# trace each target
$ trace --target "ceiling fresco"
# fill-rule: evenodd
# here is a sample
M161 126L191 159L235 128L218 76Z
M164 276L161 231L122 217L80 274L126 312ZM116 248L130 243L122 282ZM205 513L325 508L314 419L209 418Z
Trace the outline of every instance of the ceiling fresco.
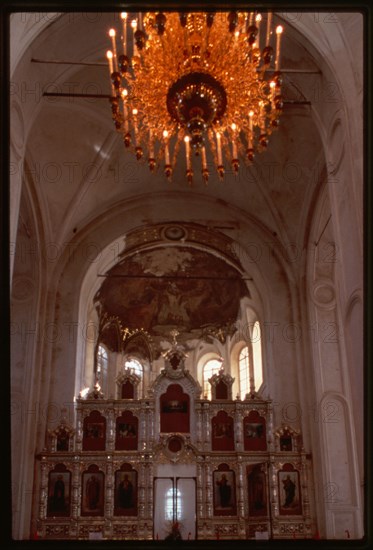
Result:
M153 249L137 253L123 260L109 271L95 298L95 302L105 314L119 318L122 326L131 330L142 329L150 334L154 340L170 339L170 333L174 328L184 337L198 337L206 328L218 330L235 322L239 313L241 299L245 296L249 296L249 291L239 272L225 261L210 253L189 247L177 246L163 246Z

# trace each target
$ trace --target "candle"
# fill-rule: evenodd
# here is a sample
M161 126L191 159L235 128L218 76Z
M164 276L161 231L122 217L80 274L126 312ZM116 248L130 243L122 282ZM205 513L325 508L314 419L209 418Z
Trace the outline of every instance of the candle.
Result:
M272 13L270 12L268 12L267 23L267 28L266 41L265 46L268 46L270 42L270 29L271 25Z
M165 139L165 163L166 165L170 165L170 161L168 143L167 139L168 135L168 131L166 130L163 131L163 136Z
M111 51L109 50L106 55L108 60L109 66L110 79L112 92L113 95L117 95L115 93L115 88L111 78L111 76L113 72L113 60L112 62L113 55Z
M271 101L274 102L275 92L276 83L273 81L270 82L271 96Z
M138 51L135 40L135 35L137 28L137 20L135 19L131 21L131 26L133 31L133 35L134 51L134 55L138 55Z
M185 144L186 160L187 170L190 170L191 168L190 155L190 138L189 136L185 136L184 140Z
M281 35L283 31L283 27L280 25L276 27L276 34L277 38L276 43L276 53L275 66L275 70L278 71L279 69L280 48L280 43Z
M203 146L202 149L202 167L203 169L207 169L206 152L205 146Z
M126 102L126 98L128 94L128 91L125 89L123 89L121 93L123 105L124 125L125 134L126 133L128 133L128 111Z
M149 156L150 158L154 158L154 149L153 136L152 131L153 130L149 129Z
M217 143L217 147L218 165L221 166L222 164L222 159L221 142L221 136L219 132L216 132Z
M254 112L251 110L249 113L249 129L248 144L248 148L250 149L252 148L253 136L253 118Z
M236 131L237 127L235 123L231 123L233 124L231 126L234 133L233 137L232 148L232 153L233 159L238 159L237 150Z
M260 25L262 18L261 14L257 14L255 18L256 26L258 30L257 35L257 46L260 50Z
M109 49L106 54L108 61L109 65L110 77L113 72L113 54Z
M135 138L135 146L137 143L137 136L138 132L137 123L137 117L138 111L135 107L132 111L133 119L134 130Z
M110 29L109 32L109 36L111 37L112 41L113 58L114 62L114 70L118 72L117 55L116 45L116 41L115 39L116 33L114 29Z
M127 55L127 13L122 11L121 16L123 24L123 54L126 55Z

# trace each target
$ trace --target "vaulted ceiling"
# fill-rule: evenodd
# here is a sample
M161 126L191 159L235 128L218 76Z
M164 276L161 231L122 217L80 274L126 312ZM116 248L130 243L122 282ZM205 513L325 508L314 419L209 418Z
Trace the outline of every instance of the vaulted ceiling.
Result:
M21 82L19 91L27 100L28 115L23 131L27 143L24 172L37 197L46 241L61 247L102 217L109 217L114 209L123 204L123 213L134 203L143 205L142 225L166 222L213 224L223 234L232 236L239 225L238 219L246 219L264 233L302 248L306 220L313 203L317 187L324 176L325 160L322 136L314 115L314 105L318 100L324 77L317 53L305 36L287 19L275 14L275 22L284 26L281 60L283 75L284 108L278 130L272 134L266 151L258 155L250 166L242 160L238 177L228 170L222 182L213 172L207 186L197 174L191 187L185 180L185 166L181 162L169 184L161 170L151 175L145 160L137 161L124 147L122 139L113 126L109 101L104 96L110 93L109 72L105 55L109 46L108 29L119 22L118 13L66 13L53 17L24 53L13 76ZM137 324L145 327L176 324L176 311L188 332L210 322L220 308L222 325L238 314L239 302L247 287L238 281L228 305L217 281L212 285L205 282L158 280L129 278L139 272L167 276L183 270L188 273L216 274L229 278L237 275L233 267L205 251L171 247L166 241L154 250L143 251L141 257L120 258L117 265L110 270L96 298L112 314L127 318L127 326L135 314ZM177 293L179 302L168 317L159 303L162 297L170 301ZM197 201L205 207L204 214L193 206ZM215 302L215 310L208 313L208 302Z

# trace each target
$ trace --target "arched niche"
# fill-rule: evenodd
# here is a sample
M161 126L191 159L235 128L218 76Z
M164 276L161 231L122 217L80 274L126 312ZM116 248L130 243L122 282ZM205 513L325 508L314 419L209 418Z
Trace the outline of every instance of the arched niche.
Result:
M97 465L91 464L82 474L81 499L81 516L104 516L104 505L105 483L105 475L103 471L101 471Z
M243 435L244 447L245 451L263 451L267 450L266 420L263 416L261 416L257 410L252 410L243 420Z
M71 472L64 464L60 463L55 466L53 470L50 470L48 477L47 517L66 517L70 516L71 486Z
M115 439L115 450L123 450L128 451L133 450L137 450L138 446L138 418L129 410L124 410L121 415L116 418Z
M138 512L138 508L137 504L138 500L137 496L138 490L137 471L130 463L123 463L119 469L115 471L114 480L114 516L129 517L137 516Z
M182 386L179 384L170 384L167 388L166 392L160 396L160 430L162 433L167 432L177 432L186 433L190 432L190 398L188 394L184 392Z
M220 410L217 415L213 417L211 422L212 428L212 432L211 443L213 451L232 451L235 449L234 426L234 420L225 410Z
M106 419L99 411L93 410L89 415L84 418L83 425L83 440L82 445L83 451L92 451L105 450L106 438Z

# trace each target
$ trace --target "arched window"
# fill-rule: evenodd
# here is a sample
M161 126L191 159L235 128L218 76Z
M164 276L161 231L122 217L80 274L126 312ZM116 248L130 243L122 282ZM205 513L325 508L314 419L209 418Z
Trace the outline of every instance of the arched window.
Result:
M165 504L165 519L172 521L180 520L182 516L182 505L181 490L171 487L166 493Z
M263 382L262 349L261 331L259 321L255 321L250 332L250 343L242 348L239 354L238 362L239 380L239 391L241 399L245 399L246 394L253 390L258 391Z
M102 389L105 389L107 379L108 365L108 353L105 347L101 343L98 347L97 356L97 374L100 385Z
M257 392L263 382L263 377L262 354L262 341L261 330L259 321L256 321L253 328L252 339L253 361L254 381L255 389Z
M211 359L204 364L203 371L203 395L207 397L207 399L211 399L211 386L208 381L213 375L218 373L222 365L222 361L218 359Z
M250 379L249 381L250 373L250 366L249 349L247 345L241 351L239 355L239 374L240 392L240 396L241 400L245 399L246 394L250 392Z
M143 377L143 367L141 363L136 359L129 359L125 362L124 366L127 370L127 368L131 370L131 371L142 379Z

